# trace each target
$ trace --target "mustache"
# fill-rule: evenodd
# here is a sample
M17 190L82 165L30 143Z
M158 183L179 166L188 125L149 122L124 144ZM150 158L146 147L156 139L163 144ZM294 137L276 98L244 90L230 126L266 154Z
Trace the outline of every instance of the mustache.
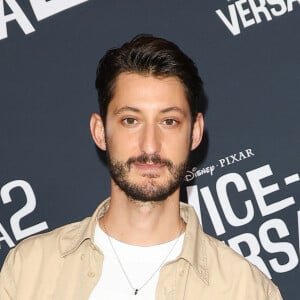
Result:
M138 156L129 158L126 163L126 164L129 169L130 167L133 163L139 163L144 164L148 163L165 165L166 166L170 169L171 168L173 168L173 164L170 160L161 158L162 157L158 154L148 154L144 153Z

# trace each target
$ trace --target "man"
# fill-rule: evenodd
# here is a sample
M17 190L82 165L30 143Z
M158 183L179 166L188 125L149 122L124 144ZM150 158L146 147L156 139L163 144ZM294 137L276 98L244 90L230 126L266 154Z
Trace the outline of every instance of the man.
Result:
M192 207L179 201L179 187L185 174L190 152L200 144L203 132L203 116L200 110L203 94L202 83L194 63L174 44L163 39L142 35L118 48L109 50L100 61L97 72L96 84L101 114L92 114L90 124L92 136L97 146L106 153L111 176L111 197L100 204L93 216L84 220L26 240L9 253L2 270L0 280L0 300L13 299L132 299L185 300L205 299L240 300L244 299L273 300L282 299L276 286L256 268L221 242L205 234L202 230Z

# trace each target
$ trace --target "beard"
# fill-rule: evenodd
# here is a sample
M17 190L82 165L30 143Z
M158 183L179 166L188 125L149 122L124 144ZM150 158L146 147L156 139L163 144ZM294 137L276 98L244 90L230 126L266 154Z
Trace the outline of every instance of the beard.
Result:
M116 160L111 157L109 151L107 151L107 157L108 165L112 179L127 196L133 200L144 202L156 202L163 201L177 190L183 181L187 169L188 161L188 157L182 162L176 165L171 160L163 159L157 154L148 155L144 153L139 156L130 158L125 162ZM144 164L149 163L163 165L168 169L169 175L162 183L158 183L156 179L161 176L157 175L159 174L145 173L140 176L147 178L147 183L135 183L130 180L130 174L131 166L135 163L139 163Z

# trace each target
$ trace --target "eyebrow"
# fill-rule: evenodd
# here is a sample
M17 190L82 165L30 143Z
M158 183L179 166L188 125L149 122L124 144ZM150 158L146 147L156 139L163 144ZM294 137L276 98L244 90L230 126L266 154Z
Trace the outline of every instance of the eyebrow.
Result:
M164 113L175 111L180 113L185 116L186 116L186 112L182 109L178 107L169 107L167 108L162 110L161 112Z
M120 109L116 109L114 112L115 115L116 113L116 115L120 114L124 112L140 112L140 110L134 107L126 106L122 107Z
M123 106L125 107L121 107L121 108L114 111L114 114L119 115L117 114L121 114L125 112L134 112L138 113L142 111L141 110L137 108L129 106ZM174 106L175 107L168 107L160 111L162 113L166 113L171 112L173 111L178 112L183 115L186 116L186 112L182 109L178 107Z

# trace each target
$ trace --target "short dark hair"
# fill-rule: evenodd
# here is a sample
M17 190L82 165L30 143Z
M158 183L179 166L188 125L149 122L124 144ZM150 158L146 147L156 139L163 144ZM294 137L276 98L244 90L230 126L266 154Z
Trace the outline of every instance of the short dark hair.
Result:
M105 124L108 105L113 97L116 79L118 75L124 72L155 76L156 77L168 77L173 76L179 78L184 86L192 117L193 122L200 111L204 100L203 84L195 64L189 57L180 50L178 46L168 40L150 35L143 34L135 37L130 41L124 44L119 48L113 48L107 51L105 55L100 60L97 68L95 85L98 93L98 98L100 114Z

